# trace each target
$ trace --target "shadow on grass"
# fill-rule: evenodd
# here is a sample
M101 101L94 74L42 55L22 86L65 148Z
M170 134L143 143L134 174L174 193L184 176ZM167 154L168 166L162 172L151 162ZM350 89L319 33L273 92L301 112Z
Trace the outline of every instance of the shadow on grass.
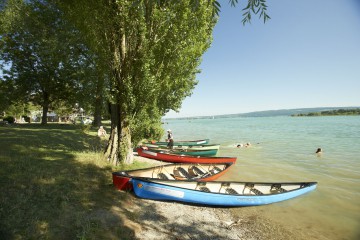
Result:
M97 149L101 149L101 143L96 136L84 134L79 126L63 125L53 125L45 126L29 124L30 125L0 126L0 239L110 239L114 238L121 239L134 239L134 229L127 227L122 216L131 215L122 203L127 201L128 194L113 190L111 176L111 167L101 160Z
M0 126L0 239L135 239L138 235L142 239L182 239L181 235L193 239L216 239L219 235L215 230L204 230L202 226L210 224L206 222L199 222L194 227L194 222L188 221L184 223L169 223L169 216L158 210L159 204L150 203L136 197L132 194L115 190L112 184L111 174L114 169L101 158L101 152L103 144L96 135L96 128L89 134L84 134L80 126L51 124L47 126L30 124L27 125ZM153 237L147 236L141 237L140 231L146 229L152 229L154 233Z

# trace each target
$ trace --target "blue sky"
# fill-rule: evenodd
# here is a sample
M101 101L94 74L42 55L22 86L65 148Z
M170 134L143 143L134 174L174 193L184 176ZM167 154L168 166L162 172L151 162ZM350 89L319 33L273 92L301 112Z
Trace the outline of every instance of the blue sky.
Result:
M266 24L255 15L250 25L242 26L242 9L247 1L239 0L240 4L235 8L230 7L227 0L220 1L222 6L219 20L214 30L212 45L204 55L200 68L202 72L197 77L199 83L194 90L192 96L185 99L179 113L169 112L165 117L181 117L241 113L256 111L282 109L317 107L335 107L360 106L360 0L302 0L298 1L280 0L267 0L268 12L271 18Z

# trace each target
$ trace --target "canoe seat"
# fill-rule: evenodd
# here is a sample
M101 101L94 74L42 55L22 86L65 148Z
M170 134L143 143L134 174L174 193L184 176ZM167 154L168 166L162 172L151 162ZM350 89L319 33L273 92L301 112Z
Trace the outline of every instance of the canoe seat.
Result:
M205 192L211 192L209 188L205 187L200 187L199 190Z
M215 166L214 165L213 171L221 172L222 171L219 167Z
M180 171L179 172L187 178L189 178L187 179L191 178L190 174L183 168L181 167L176 168Z
M169 178L163 173L159 173L158 176L159 179L168 180Z
M210 172L211 175L214 175L222 171L219 167L215 166L214 166L212 170Z
M263 193L257 189L256 188L252 188L251 187L250 192L252 192L256 195L263 195Z
M281 184L272 184L270 190L270 192L274 193L275 192L281 192L279 193L287 192L287 190L281 187Z
M234 195L238 194L238 192L232 188L230 187L230 183L228 182L223 182L221 185L221 187L219 193L221 190L221 188L225 188L225 193L229 194Z
M188 172L183 168L181 167L179 167L173 170L173 177L178 180L183 180L192 178Z
M194 176L200 175L204 175L205 173L200 169L196 166L193 166L189 168L189 173Z
M196 189L197 187L200 191L207 192L211 192L209 188L206 187L206 182L198 182L197 185Z
M238 194L238 192L232 188L228 187L230 188L226 188L225 192L228 194L234 195Z
M197 175L198 174L194 171L193 167L189 167L188 171L189 173L192 177L196 177Z
M177 180L184 180L185 178L180 174L179 170L175 169L173 170L173 174L171 174L172 177Z
M255 184L251 183L246 183L243 191L244 193L245 188L249 188L250 190L250 192L254 193L256 195L263 195L263 193L259 190L255 188Z

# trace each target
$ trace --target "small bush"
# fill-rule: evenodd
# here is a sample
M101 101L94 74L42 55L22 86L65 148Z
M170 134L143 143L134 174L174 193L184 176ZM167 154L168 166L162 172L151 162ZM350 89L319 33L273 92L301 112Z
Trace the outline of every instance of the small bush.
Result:
M81 125L81 128L82 132L87 133L91 131L91 127L93 126L89 125Z
M15 118L12 116L6 116L8 117L4 117L3 120L3 121L7 121L9 123L14 123L15 122Z
M30 117L23 115L22 117L26 123L27 122L30 123Z

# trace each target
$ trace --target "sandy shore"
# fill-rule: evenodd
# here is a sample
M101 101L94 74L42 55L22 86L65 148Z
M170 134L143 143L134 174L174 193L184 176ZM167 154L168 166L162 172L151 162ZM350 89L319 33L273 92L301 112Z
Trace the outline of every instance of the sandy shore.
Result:
M218 208L190 205L181 203L157 201L135 198L134 196L134 205L138 207L136 211L138 214L137 219L140 223L136 232L137 239L195 239L259 239L305 239L279 225L261 217L254 209L246 208L241 212L241 216L233 214L232 208ZM157 161L135 156L136 161L146 162L156 165L165 164Z

